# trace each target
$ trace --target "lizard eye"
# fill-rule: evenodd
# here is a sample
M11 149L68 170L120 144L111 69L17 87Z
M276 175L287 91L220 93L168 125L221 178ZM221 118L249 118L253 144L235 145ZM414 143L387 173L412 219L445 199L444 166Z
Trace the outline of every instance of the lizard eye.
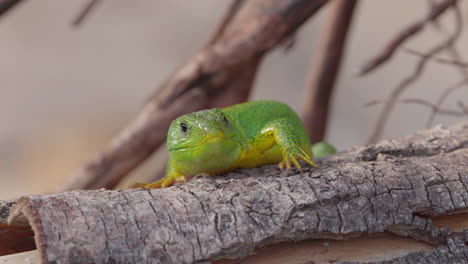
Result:
M181 126L181 130L183 133L187 132L188 127L186 123L184 122L183 122L179 125Z

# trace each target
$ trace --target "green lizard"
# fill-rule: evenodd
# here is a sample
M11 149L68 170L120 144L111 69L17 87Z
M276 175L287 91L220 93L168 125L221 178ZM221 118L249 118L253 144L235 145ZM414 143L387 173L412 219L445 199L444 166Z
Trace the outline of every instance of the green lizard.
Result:
M297 114L288 105L275 101L264 100L244 103L221 109L214 109L204 110L180 116L172 122L168 131L167 142L167 148L169 152L169 159L167 167L166 176L162 179L153 183L137 183L133 187L158 188L168 187L176 182L185 182L187 178L199 174L206 174L210 175L223 173L239 168L251 168L263 165L278 163L281 169L290 168L292 164L301 170L301 166L298 160L302 160L314 167L317 165L312 161L311 145L305 129Z

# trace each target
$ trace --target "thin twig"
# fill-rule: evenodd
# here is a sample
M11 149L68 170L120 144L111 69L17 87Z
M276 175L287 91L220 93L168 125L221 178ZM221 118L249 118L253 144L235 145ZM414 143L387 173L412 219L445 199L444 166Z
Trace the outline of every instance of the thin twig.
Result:
M452 57L452 61L457 65L457 64L461 66L468 65L468 63L464 63L465 60L463 59L456 46L455 45L451 45L448 49L448 51ZM456 27L461 28L463 27L463 15L461 9L459 5L456 5L452 8L454 8L455 14L455 19ZM435 28L436 28L438 32L443 33L446 37L451 34L444 28L440 24L436 24L437 20L433 20L431 24ZM458 67L462 76L464 79L468 79L468 69L465 69L465 67ZM434 4L433 0L429 0L430 4Z
M358 1L354 0L336 0L331 3L332 7L329 14L329 19L320 37L320 41L314 56L310 70L310 82L302 104L302 116L304 123L312 142L317 142L323 140L326 130L329 104L331 96L339 71L343 57L348 33L350 28L353 15Z
M80 26L89 15L90 14L92 10L94 10L98 3L102 1L100 0L89 0L89 1L84 7L73 21L72 24L72 26L76 27Z
M409 98L405 99L399 100L395 103L410 104L415 104L428 107L432 111L436 112L436 114L443 115L447 115L457 117L465 116L466 114L468 117L468 113L464 111L463 107L459 107L463 110L461 111L453 110L451 109L441 108L435 104L432 103L423 99L417 98ZM374 105L387 103L387 101L381 100L375 100L369 102L365 104L366 107L370 106L374 106ZM459 106L464 104L462 103L464 102L459 101Z
M443 103L450 94L468 84L468 79L465 79L451 86L450 86L443 90L443 91L440 95L435 104L437 108L440 108ZM426 127L428 127L432 126L434 120L437 113L438 112L433 110L430 115L426 123Z
M421 20L414 23L407 27L402 31L383 48L376 56L371 59L358 71L358 75L362 76L371 72L390 59L398 48L405 42L409 39L417 34L424 28L427 23L435 20L448 9L454 5L455 5L458 0L446 0L433 6L427 16Z
M463 15L461 10L460 5L454 5L453 9L454 11L456 29L460 31L461 35L463 31ZM465 61L455 45L454 44L456 43L451 43L453 44L448 47L448 51L452 57L452 61L457 62L463 63ZM466 67L462 67L462 64L460 64L460 67L457 67L459 71L462 76L462 78L468 80L468 70ZM446 30L439 29L437 26L436 28L448 38L449 34ZM465 63L465 65L468 65L468 63Z
M368 140L368 143L374 143L380 138L383 131L385 125L393 109L395 104L402 92L406 89L417 80L418 80L425 68L427 61L440 52L444 50L453 45L453 44L460 36L462 32L462 27L456 22L456 27L454 31L451 36L440 44L435 46L427 52L426 51L426 56L422 56L419 60L414 70L407 78L403 79L391 93L388 99L380 113L377 122L371 135Z
M437 57L431 57L433 58L429 58L433 61L441 64L450 65L457 67L468 68L468 62L465 62L452 59L448 59ZM427 54L411 49L407 48L404 48L403 51L409 54L420 57L420 58L425 57L427 57Z
M463 80L451 87L447 87L439 97L436 103L436 106L441 107L441 106L449 95L456 90L462 87L467 83L468 79L468 69L461 67L457 67L462 75ZM455 24L455 28L459 33L460 36L463 31L463 16L461 11L459 5L455 5L454 8ZM453 59L457 61L464 61L455 46L453 42L448 48L448 50ZM427 128L431 127L436 116L436 112L432 111L426 123Z

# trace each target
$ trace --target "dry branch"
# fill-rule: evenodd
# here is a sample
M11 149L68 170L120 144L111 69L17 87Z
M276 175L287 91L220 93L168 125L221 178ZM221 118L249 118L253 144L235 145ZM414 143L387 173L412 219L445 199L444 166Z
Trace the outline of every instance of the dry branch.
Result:
M442 108L439 106L428 101L418 98L406 98L408 99L404 99L397 101L397 103L408 104L412 104L419 105L427 107L431 110L431 113L434 113L440 115L446 115L455 117L459 117L468 116L468 114L462 106L460 106L460 103L464 104L463 103L462 101L459 101L459 106L460 110L456 110L444 108ZM379 100L375 100L365 104L365 106L371 106L383 103L385 103L385 101Z
M293 1L271 0L252 0L241 4L234 8L230 8L219 29L208 44L169 78L158 92L153 96L133 122L122 131L102 153L79 169L61 190L82 189L94 189L103 187L112 188L130 171L140 164L164 142L170 122L179 115L209 107L221 107L241 102L247 99L254 80L256 71L264 54L297 30L298 27L325 4L327 0L307 0Z
M458 40L461 35L463 27L462 24L462 20L460 11L457 7L457 1L455 0L452 5L456 20L454 32L450 35L441 43L433 47L428 51L426 52L425 56L420 57L419 60L414 68L413 72L401 81L391 92L387 101L379 114L376 124L368 140L368 143L375 143L381 136L385 126L396 103L402 93L409 87L418 80L423 73L428 61L439 53L445 50L454 51L453 47L454 43Z
M450 8L454 6L457 2L457 0L445 0L437 4L432 5L428 15L421 20L414 23L410 25L396 35L396 37L389 42L378 54L367 62L360 70L358 74L362 76L371 72L390 59L398 48L409 39L419 33L429 22L434 21L441 15Z
M377 124L369 141L371 143L377 140L380 136L384 126L395 103L399 102L406 103L414 103L430 107L430 113L426 125L427 128L432 127L436 115L444 115L461 116L465 115L462 108L462 112L448 109L443 109L442 105L448 96L455 91L465 86L468 82L468 64L465 63L454 44L461 34L463 27L463 20L462 13L458 5L454 5L453 8L455 16L455 31L451 36L447 35L448 39L441 44L435 47L428 52L424 53L414 50L405 48L403 51L416 56L420 59L414 72L398 86L393 91L388 101L383 101L379 100L368 103L367 105L384 102L385 106L381 113ZM432 61L453 66L459 70L462 76L462 80L448 87L444 88L435 104L429 102L422 99L411 99L397 100L400 94L413 82L419 77L428 61ZM452 60L435 57L435 55L445 49L449 52L453 59Z
M91 12L92 10L96 8L97 4L102 1L100 0L89 0L89 1L83 8L79 13L75 19L73 20L72 25L75 27L77 27L81 25Z
M189 263L241 257L251 253L256 248L275 242L322 238L345 239L368 233L388 231L401 235L412 237L440 247L436 250L453 247L454 242L465 239L463 234L432 226L430 217L465 212L468 208L468 122L451 128L438 127L396 140L387 140L375 145L357 148L322 159L317 169L306 168L302 175L297 172L281 173L275 165L255 169L241 170L222 176L197 179L187 184L166 189L150 190L139 189L112 191L103 190L66 192L62 194L29 196L21 198L12 209L9 219L10 224L22 224L26 216L36 235L36 243L44 263L56 262L61 263L79 262L112 263ZM457 244L460 252L467 252L467 247Z
M468 69L463 66L463 59L456 46L453 43L447 47L450 54L453 59L452 61L454 66L458 69L463 79L462 84L458 85L450 86L444 89L436 103L436 107L439 108L441 107L447 97L453 92L467 83L468 79ZM456 27L457 31L461 33L463 26L463 15L461 9L459 5L455 5L454 7ZM431 127L435 118L438 113L433 109L426 123L426 127ZM434 60L440 62L442 61L435 58Z
M426 123L426 127L430 127L433 123L436 115L441 113L437 110L441 108L442 105L445 100L449 95L457 90L467 86L468 84L468 78L459 82L454 85L446 87L439 96L439 97L435 105L435 108L433 108L429 117Z
M329 104L334 86L338 75L344 52L346 41L352 18L357 2L356 0L336 0L330 4L330 11L328 24L320 37L320 41L316 54L312 63L310 81L302 107L302 116L304 123L312 142L318 142L323 140L325 135L327 123Z
M431 60L441 64L454 66L455 67L464 68L468 68L468 62L452 59L448 59L436 57L432 57ZM402 49L407 53L421 58L423 57L427 57L428 55L419 51L407 48Z
M22 0L0 0L0 16L1 16L8 12L12 8L16 6L18 4L22 2Z

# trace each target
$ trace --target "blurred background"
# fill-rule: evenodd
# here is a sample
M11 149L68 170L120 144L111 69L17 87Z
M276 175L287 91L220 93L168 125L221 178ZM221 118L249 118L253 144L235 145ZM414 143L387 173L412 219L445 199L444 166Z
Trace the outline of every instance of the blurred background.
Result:
M148 0L130 1L124 0L102 1L79 28L73 28L70 23L89 0L62 1L58 0L24 1L0 19L0 199L5 200L28 194L47 192L64 181L72 172L102 149L136 114L150 94L180 65L202 46L215 28L230 1L208 0L197 1L165 0L158 1ZM424 16L428 9L428 1L384 0L363 0L359 4L350 35L345 59L332 102L327 140L341 149L365 143L375 124L381 105L363 107L370 100L385 100L392 89L414 69L417 58L401 51L387 64L365 77L356 77L357 69L376 53L403 28ZM298 33L294 47L286 53L281 47L267 56L257 78L252 99L273 99L285 102L298 111L301 103L301 96L306 86L310 63L327 10L327 7L307 22ZM401 98L421 98L434 103L445 88L461 80L458 68L430 62L424 74L417 83L407 90ZM399 104L385 127L384 138L399 137L424 128L430 112L430 108L412 104ZM403 46L424 52L443 40L445 35L429 27ZM468 99L468 89L464 87L451 94L444 105L455 109L457 100ZM450 125L462 119L449 116L437 116L434 123ZM449 32L453 31L453 16L443 15L442 24ZM457 44L462 54L468 57L466 33ZM135 173L150 174L155 169L150 166ZM462 6L465 18L467 8Z

